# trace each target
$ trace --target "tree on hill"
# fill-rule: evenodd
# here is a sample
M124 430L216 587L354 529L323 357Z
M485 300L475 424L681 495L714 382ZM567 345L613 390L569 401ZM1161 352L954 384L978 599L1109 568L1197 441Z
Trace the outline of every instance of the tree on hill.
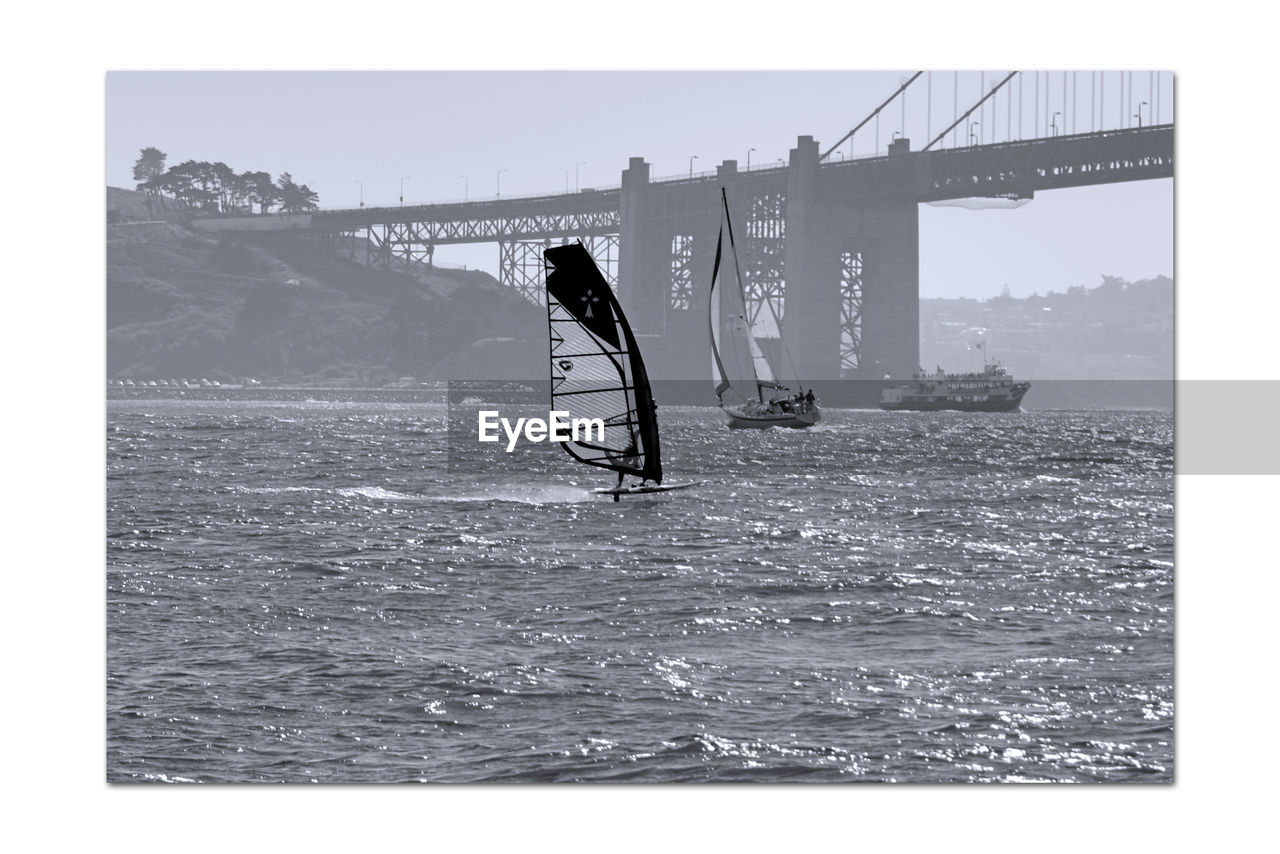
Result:
M180 203L185 203L190 177L186 170L174 166L161 175L154 178L149 182L149 186L155 190L161 198L167 196Z
M284 172L278 181L279 199L282 209L288 213L300 213L318 209L318 194L313 191L305 184L300 185L294 182L290 173Z
M166 173L167 189L181 202L189 208L216 209L218 196L216 189L217 182L211 164L189 160L172 168Z
M210 188L216 195L219 210L225 213L233 211L239 208L244 196L244 191L240 184L238 174L226 164L220 161L209 165Z
M153 147L148 147L141 150L140 155L133 168L133 178L137 183L135 188L146 193L149 213L154 216L153 204L158 203L163 209L163 198L154 182L165 172L165 162L168 155Z
M139 182L139 189L143 189L141 185L162 174L165 170L165 162L168 155L153 147L148 147L141 150L140 155L133 168L133 176L135 181Z
M250 172L246 171L239 176L239 180L244 190L246 200L252 213L252 205L256 203L259 208L259 213L267 213L270 209L279 199L280 193L269 173L264 171Z
M251 211L256 203L259 213L266 213L278 203L286 212L303 212L318 209L318 194L304 184L297 184L288 173L284 173L277 184L265 171L249 171L238 173L225 163L188 160L165 170L166 154L153 147L142 149L133 173L139 190L147 194L148 209L154 216L154 205L164 210L166 198L172 199L182 208L229 213Z

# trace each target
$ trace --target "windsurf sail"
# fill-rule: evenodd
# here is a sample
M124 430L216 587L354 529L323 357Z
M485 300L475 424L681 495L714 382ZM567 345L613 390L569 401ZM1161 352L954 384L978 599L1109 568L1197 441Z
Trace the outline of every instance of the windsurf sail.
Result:
M709 321L713 356L713 374L717 384L715 390L718 400L724 404L724 394L732 389L745 399L746 395L739 387L754 381L754 392L763 402L765 389L783 389L768 359L752 332L725 191L722 187L722 205L721 225L715 252L710 299ZM724 239L727 233L737 287L726 287L721 284ZM728 340L722 341L721 325L727 326Z
M634 337L617 300L587 250L579 243L549 248L544 253L550 345L552 409L568 412L571 419L600 419L604 425L603 438L594 430L562 445L571 456L584 463L638 476L657 485L662 476L656 412L647 375Z

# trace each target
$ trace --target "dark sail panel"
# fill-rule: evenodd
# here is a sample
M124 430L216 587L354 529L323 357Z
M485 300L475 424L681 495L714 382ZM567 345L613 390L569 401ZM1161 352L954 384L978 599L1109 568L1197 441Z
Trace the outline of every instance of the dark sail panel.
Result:
M580 243L547 249L543 256L547 264L546 286L550 297L554 297L566 312L595 335L616 349L621 348L612 307L611 290L588 252ZM571 252L576 246L581 252Z
M657 484L662 477L656 415L643 362L619 304L588 252L580 243L546 249L545 254L553 409L568 412L571 419L600 419L605 426L602 440L594 431L587 437L562 445L570 455L585 463L639 476Z

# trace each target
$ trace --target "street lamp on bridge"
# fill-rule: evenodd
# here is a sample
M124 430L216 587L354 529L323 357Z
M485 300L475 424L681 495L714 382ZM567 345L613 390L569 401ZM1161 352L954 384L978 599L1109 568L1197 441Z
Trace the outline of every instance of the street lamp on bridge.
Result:
M467 176L456 176L460 178L464 181L464 202L469 201L469 181Z
M400 182L400 193L399 202L402 207L404 200L404 191L403 189L405 180L410 180L410 177L406 176L407 177L401 177Z
M497 179L496 194L496 198L500 198L500 180L502 172L509 171L505 168L497 171Z
M1058 131L1058 127L1056 123L1056 118L1062 113L1059 111L1054 113L1051 122L1052 136L1056 136Z
M1138 121L1138 128L1142 128L1142 107L1147 105L1147 101L1143 101L1139 103L1138 112L1135 116Z
M689 178L691 179L693 176L693 161L699 158L697 155L691 155L689 163Z
M359 207L362 208L364 207L363 194L363 183L358 179L354 179L356 183L360 186L360 192Z
M575 164L575 182L574 187L576 193L579 189L579 167L582 165L587 165L587 161L583 161Z
M976 135L974 134L973 129L976 125L980 127L981 122L970 122L969 129L969 140L971 146L975 144Z
M749 149L747 153L746 164L746 171L750 170L751 153L757 150L754 147Z

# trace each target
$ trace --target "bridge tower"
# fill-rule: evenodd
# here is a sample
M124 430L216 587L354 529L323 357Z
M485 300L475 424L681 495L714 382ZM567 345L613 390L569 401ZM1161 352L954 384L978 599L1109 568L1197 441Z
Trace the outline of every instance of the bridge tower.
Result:
M843 378L880 379L886 373L896 376L910 375L918 366L919 338L919 220L908 141L900 138L890 149L890 158L901 157L904 168L896 179L870 193L819 178L819 145L809 136L801 136L790 153L787 185L785 278L787 343L801 378L809 382Z
M916 155L911 155L907 140L896 141L873 186L850 185L849 171L821 165L818 143L811 136L800 136L785 169L745 174L732 159L718 166L715 179L652 184L644 158L634 157L623 174L620 202L619 298L646 351L651 375L664 379L702 379L709 374L707 297L720 218L720 187L727 187L752 316L768 311L766 303L782 318L789 364L778 364L786 377L794 370L803 383L910 375L919 365L919 277ZM646 335L658 340L645 345Z
M649 164L641 157L632 157L626 170L622 173L619 212L619 300L633 328L639 333L652 334L661 332L663 324L661 296L667 277L658 261L663 256L660 231L644 218L644 204L646 192L649 188Z
M818 143L807 135L798 139L787 168L786 247L786 342L803 380L880 379L884 374L909 375L918 367L920 342L920 299L919 215L914 196L913 170L907 169L887 192L867 192L869 188L846 188L839 183L819 180ZM903 165L910 166L909 141L897 139L890 150L890 157L904 156Z

